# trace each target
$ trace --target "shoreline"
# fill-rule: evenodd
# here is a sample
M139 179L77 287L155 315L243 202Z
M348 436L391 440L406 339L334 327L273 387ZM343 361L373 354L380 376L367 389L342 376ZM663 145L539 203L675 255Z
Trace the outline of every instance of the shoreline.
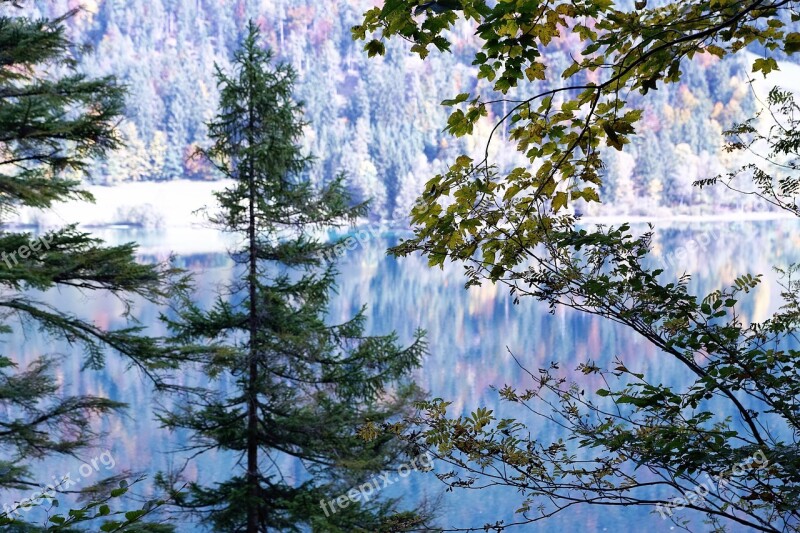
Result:
M782 220L797 220L795 216L787 212L780 211L772 212L746 212L692 215L642 215L630 216L620 215L586 216L579 219L577 224L599 224L604 225L628 223L633 224L656 223L686 223L690 224L732 222L742 221L751 222Z
M142 248L178 246L176 252L214 248L227 240L217 236L216 230L209 228L198 210L215 203L214 192L228 185L227 181L208 181L176 180L167 182L127 182L112 186L86 184L85 189L95 197L95 203L73 201L59 204L48 210L22 209L11 218L6 225L7 230L40 232L74 223L81 229L107 239L116 240L137 236L142 242ZM576 221L577 226L632 224L683 225L778 221L797 219L792 214L783 211L725 212L714 214L665 214L666 208L661 208L661 214L641 215L612 214L608 215L584 215ZM370 221L365 219L351 229L343 229L342 234L368 225L382 233L409 234L411 230L405 221L395 220ZM165 240L157 243L151 238L157 235Z

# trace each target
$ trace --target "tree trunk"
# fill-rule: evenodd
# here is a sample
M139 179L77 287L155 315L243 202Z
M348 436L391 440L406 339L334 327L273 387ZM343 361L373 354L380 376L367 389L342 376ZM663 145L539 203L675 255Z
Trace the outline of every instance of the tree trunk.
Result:
M247 533L258 533L259 528L258 517L258 495L259 491L258 466L258 410L257 389L258 375L257 344L256 340L257 332L256 298L257 288L257 265L255 203L255 175L253 156L252 152L249 156L248 175L248 198L249 218L248 222L249 256L248 282L249 296L249 358L247 432ZM251 70L249 74L248 103L248 148L252 149L253 143L254 113L252 95L255 85ZM251 49L250 54L251 69L254 58Z

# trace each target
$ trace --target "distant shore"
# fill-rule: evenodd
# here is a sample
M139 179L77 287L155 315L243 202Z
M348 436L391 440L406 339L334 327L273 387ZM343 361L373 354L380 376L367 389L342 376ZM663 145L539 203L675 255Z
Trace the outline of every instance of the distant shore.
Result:
M711 223L726 222L749 221L789 220L798 218L787 212L777 211L773 212L736 212L713 214L690 215L686 214L666 215L631 215L585 216L580 218L579 223L583 225L590 224L613 225L625 223L637 224L652 223Z
M89 185L85 187L95 198L95 203L72 201L57 205L46 211L28 208L21 210L6 221L7 227L48 229L75 223L86 229L99 230L132 229L176 232L184 235L187 230L196 230L205 233L207 227L202 213L197 212L207 206L215 206L214 192L224 189L229 183L225 181L204 181L177 180L165 182L127 182L112 186ZM790 219L794 218L791 214L781 211L769 212L728 212L713 214L674 214L581 216L580 225L600 224L604 225L658 223L670 223L687 224L741 221L760 221ZM378 224L398 231L406 229L402 221L385 221ZM697 209L709 209L705 206Z

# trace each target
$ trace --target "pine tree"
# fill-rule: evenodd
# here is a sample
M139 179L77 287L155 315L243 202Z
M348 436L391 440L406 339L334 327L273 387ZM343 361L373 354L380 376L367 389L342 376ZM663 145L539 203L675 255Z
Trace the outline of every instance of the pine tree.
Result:
M213 145L201 154L234 184L217 195L220 210L210 220L223 230L243 237L241 248L230 254L242 276L221 292L213 308L205 310L185 300L178 316L167 319L188 360L201 363L210 377L237 383L234 392L224 393L215 379L209 389L177 389L187 396L161 418L167 428L192 430L198 451L217 449L232 452L245 466L242 472L212 486L194 482L187 496L176 495L178 504L202 513L216 530L227 531L327 531L379 530L390 520L404 522L416 519L413 512L390 518L397 502L391 500L360 502L334 513L319 504L345 494L349 488L391 465L400 451L394 441L381 438L368 443L357 435L357 427L368 422L386 421L405 412L419 391L403 378L417 365L426 348L421 332L410 347L398 347L396 336L365 337L363 311L341 325L325 323L326 306L335 287L335 266L327 259L334 244L317 242L312 231L346 225L366 212L366 204L351 205L340 178L321 189L313 188L307 173L311 162L298 145L303 130L302 107L291 98L296 75L289 65L271 66L272 54L260 48L257 28L252 22L242 46L235 54L231 74L218 73L220 111L208 127ZM310 476L306 482L286 482L274 465L283 457L301 462Z
M91 199L73 176L80 176L95 158L104 156L120 144L115 129L122 111L124 90L113 78L91 79L76 73L57 74L76 64L72 46L64 32L64 20L75 12L54 20L34 20L19 16L14 2L0 1L0 142L0 335L26 327L86 352L85 366L99 368L109 348L129 358L132 364L148 373L161 364L163 352L155 340L142 336L138 325L119 330L107 330L79 316L59 311L39 298L46 290L57 289L105 293L123 300L129 312L133 296L155 301L165 296L165 282L170 272L160 266L137 264L134 243L111 247L71 226L37 236L8 229L8 215L20 207L48 208L55 203L69 199ZM93 416L118 410L123 404L101 397L87 396L64 397L53 374L58 368L58 360L46 355L21 370L10 345L0 357L0 410L7 414L0 421L0 490L29 489L49 480L36 479L31 469L32 462L52 454L74 454L90 443L95 435L89 422ZM11 519L4 510L0 518Z

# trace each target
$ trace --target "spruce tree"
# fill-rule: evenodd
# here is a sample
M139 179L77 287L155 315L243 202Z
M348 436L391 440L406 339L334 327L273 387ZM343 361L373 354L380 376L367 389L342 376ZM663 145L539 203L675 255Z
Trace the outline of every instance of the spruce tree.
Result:
M156 340L143 336L139 324L112 331L74 314L63 312L46 303L42 295L51 289L76 289L86 293L103 293L124 301L127 315L134 297L158 302L164 297L169 270L159 265L143 265L135 262L135 245L108 246L73 225L38 235L16 231L9 227L9 216L22 207L48 208L58 201L92 198L80 188L80 178L94 159L103 157L120 144L115 130L123 108L124 89L112 78L91 79L77 72L77 50L65 36L63 23L74 11L54 20L35 20L19 15L16 2L0 1L0 209L0 334L6 335L24 328L84 352L86 367L100 368L109 349L128 357L133 365L150 374L164 363L163 352ZM9 344L0 359L0 492L17 488L28 491L52 480L38 478L31 468L33 462L52 454L76 454L97 436L89 423L93 415L110 413L124 404L97 396L64 396L53 375L60 362L48 353L23 369ZM19 514L2 510L0 524L20 518Z
M348 322L332 326L325 321L328 302L335 288L336 271L330 257L333 244L316 240L315 231L345 226L366 213L366 204L352 205L339 178L320 190L311 184L307 172L312 161L298 146L305 126L301 105L292 99L296 74L289 65L271 66L272 54L260 47L257 27L251 23L241 48L234 55L231 74L218 71L220 110L208 127L212 146L200 153L234 184L217 194L220 210L209 218L220 229L241 237L241 245L231 252L238 278L221 291L212 309L202 309L186 300L177 315L167 319L188 360L199 362L212 379L207 389L185 388L176 407L161 416L165 427L191 430L198 453L213 449L227 451L239 460L242 471L212 485L195 482L186 495L175 494L180 505L202 513L215 530L224 531L375 531L415 521L415 513L394 514L397 502L388 499L359 502L335 513L321 505L394 463L400 451L394 441L381 438L368 443L357 435L357 427L368 422L387 421L406 412L420 391L406 380L407 373L418 365L426 347L420 331L411 346L399 347L396 335L366 337L364 309ZM295 483L285 480L275 464L288 458L302 462L309 479ZM236 383L232 391L219 386L223 380Z

